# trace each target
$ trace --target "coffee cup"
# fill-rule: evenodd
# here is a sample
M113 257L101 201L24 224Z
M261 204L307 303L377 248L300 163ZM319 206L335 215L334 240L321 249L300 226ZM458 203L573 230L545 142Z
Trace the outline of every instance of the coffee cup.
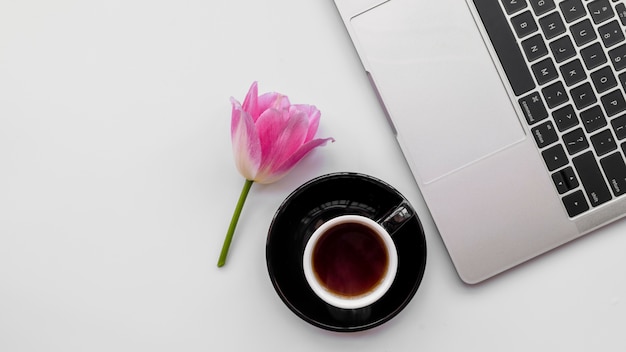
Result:
M343 215L335 217L325 222L315 230L306 244L303 257L303 267L306 281L317 296L327 303L335 307L345 309L359 309L373 304L383 297L393 284L398 268L398 254L392 236L396 229L413 216L408 207L400 205L378 221L359 215Z

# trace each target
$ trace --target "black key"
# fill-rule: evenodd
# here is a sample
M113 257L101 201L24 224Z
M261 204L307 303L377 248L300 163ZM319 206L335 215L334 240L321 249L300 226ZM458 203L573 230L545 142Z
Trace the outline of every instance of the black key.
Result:
M567 23L570 23L586 15L585 9L580 0L565 0L559 4L562 13Z
M534 36L527 39L522 42L522 47L524 51L529 62L534 61L548 54L547 48L544 41L543 37L539 34Z
M584 45L596 39L597 37L590 20L586 19L573 25L570 28L574 40L579 47Z
M582 128L578 128L564 135L563 136L563 141L569 154L572 155L577 153L589 147L589 144Z
M527 7L527 3L526 0L502 0L502 3L506 11L509 15L521 10Z
M567 212L570 217L574 217L581 214L589 209L589 207L582 191L579 190L571 194L564 196L562 200Z
M576 59L560 67L561 74L567 86L571 86L584 80L587 76L581 63L580 60Z
M604 44L604 46L608 48L617 44L625 40L624 34L617 20L611 22L598 28L598 32Z
M531 131L539 148L545 147L553 143L558 141L558 136L554 127L551 121L546 122L541 124L531 129Z
M614 138L610 130L606 129L590 137L591 142L597 155L600 156L604 155L612 151L618 149Z
M611 121L611 125L616 136L618 140L622 140L622 139L626 138L626 115L622 115L622 116L616 118Z
M526 11L518 15L517 15L510 20L516 33L519 39L525 37L538 30L537 25L530 11Z
M595 0L588 5L589 11L594 21L594 23L598 24L603 22L613 17L614 13L612 8L608 0Z
M560 81L558 81L542 89L542 93L544 96L547 104L549 108L553 108L558 106L568 101L569 99L567 92L563 85Z
M597 105L587 110L580 113L580 117L584 127L587 132L590 133L595 131L607 125L607 122L601 107Z
M595 207L606 202L612 198L611 194L604 179L596 160L591 151L590 151L573 158L573 163L582 185L592 206Z
M557 63L562 62L576 55L576 51L571 40L569 36L564 36L550 43L549 45Z
M593 83L598 93L602 93L616 86L617 82L611 69L610 66L606 66L590 74Z
M606 56L602 47L599 43L595 43L583 49L580 52L586 67L590 70L603 64L607 62Z
M579 186L578 180L576 176L572 167L568 167L562 170L561 169L561 173L567 185L567 186L570 190L575 188Z
M551 58L547 58L538 62L531 67L539 84L542 85L551 81L558 77L558 72Z
M574 103L579 110L591 105L597 101L597 99L589 82L585 83L571 90L572 99Z
M533 9L533 10L537 16L540 16L556 8L555 4L553 0L530 0L530 3Z
M565 131L577 125L578 123L578 119L574 110L571 104L569 104L557 110L552 113L554 120L559 131Z
M566 29L564 24L558 12L554 12L547 15L539 20L539 24L546 38L549 40L558 36L565 33Z
M620 71L626 67L626 44L623 44L609 51L609 56L614 67L616 71Z
M557 172L552 175L552 179L556 187L559 194L561 194L565 193L569 190L561 173Z
M568 161L567 157L563 148L561 144L555 144L555 145L543 151L542 154L548 170L553 171L567 165Z
M510 29L508 21L500 7L494 5L493 0L474 0L477 9L492 43L515 94L519 96L535 88L535 84L524 58L513 34Z
M626 72L622 73L623 74L618 75L618 79L620 82L623 88L626 90Z
M626 101L623 95L619 89L617 89L601 97L601 101L609 118L610 117L613 116L625 110L626 110Z
M568 167L564 169L557 172L552 175L553 182L554 182L556 187L559 194L563 194L575 188L579 185L578 181L572 168Z
M624 3L620 3L616 5L615 9L617 13L619 18L622 25L626 26L626 5L622 4Z
M604 158L600 161L602 168L604 171L609 182L610 187L613 193L616 197L621 195L626 192L626 165L620 153L614 153Z
M529 95L522 98L519 101L520 106L529 125L532 125L548 117L548 113L545 106L541 96L538 92L534 92Z

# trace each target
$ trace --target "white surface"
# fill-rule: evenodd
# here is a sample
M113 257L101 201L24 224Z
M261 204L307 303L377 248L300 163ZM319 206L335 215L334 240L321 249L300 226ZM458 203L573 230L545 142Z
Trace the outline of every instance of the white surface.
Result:
M623 351L626 347L626 221L619 222L477 286L466 286L458 279L443 247L331 1L219 1L0 1L0 351L461 351ZM383 179L401 191L417 209L426 229L429 254L425 279L413 300L400 315L377 329L355 334L333 334L307 324L288 310L274 292L265 267L265 234L276 208L289 193L308 179L333 171L358 171ZM240 221L227 265L220 270L214 266L243 181L235 170L230 152L230 95L242 100L252 80L259 80L261 91L274 90L288 94L293 102L316 104L322 112L319 136L332 136L338 141L314 152L288 176L274 185L253 187Z

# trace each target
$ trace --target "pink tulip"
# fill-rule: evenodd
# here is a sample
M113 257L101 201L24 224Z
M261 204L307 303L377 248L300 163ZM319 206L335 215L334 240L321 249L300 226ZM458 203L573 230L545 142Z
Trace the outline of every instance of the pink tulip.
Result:
M250 88L244 100L243 105L231 97L232 109L231 132L232 146L236 165L238 170L246 180L231 222L218 263L219 267L224 265L234 230L248 193L254 182L265 184L275 182L284 176L303 158L315 148L335 140L332 138L314 139L319 125L320 112L314 105L305 105L291 104L287 96L277 93L266 93L259 96L257 84L255 81Z

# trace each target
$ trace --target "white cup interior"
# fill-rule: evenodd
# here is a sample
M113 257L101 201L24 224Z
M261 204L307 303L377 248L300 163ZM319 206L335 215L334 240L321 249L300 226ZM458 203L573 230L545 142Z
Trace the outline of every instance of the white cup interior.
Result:
M316 294L316 295L329 304L344 309L355 309L365 307L374 303L384 295L391 286L396 276L398 261L396 248L392 238L389 234L381 225L369 218L357 215L344 215L332 219L324 223L313 233L306 246L303 257L303 265L305 277L309 285ZM346 223L358 223L366 226L379 236L383 243L387 254L388 264L382 278L376 287L364 294L354 297L348 297L336 294L322 285L314 271L313 264L313 252L321 236L334 227Z

